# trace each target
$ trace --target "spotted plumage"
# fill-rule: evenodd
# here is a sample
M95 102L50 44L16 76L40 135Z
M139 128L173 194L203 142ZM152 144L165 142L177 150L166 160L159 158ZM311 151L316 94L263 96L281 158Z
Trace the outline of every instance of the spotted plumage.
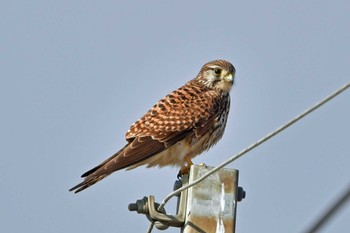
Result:
M114 172L121 169L132 169L139 166L144 165L148 167L179 166L181 167L180 173L182 174L188 171L189 165L191 165L191 159L216 144L223 135L228 116L230 104L230 98L229 94L234 80L235 70L232 64L224 60L215 60L204 65L195 79L191 80L183 86L169 94L152 107L147 113L132 125L126 134L127 144L119 151L96 167L83 174L84 181L69 190L79 192L90 186Z

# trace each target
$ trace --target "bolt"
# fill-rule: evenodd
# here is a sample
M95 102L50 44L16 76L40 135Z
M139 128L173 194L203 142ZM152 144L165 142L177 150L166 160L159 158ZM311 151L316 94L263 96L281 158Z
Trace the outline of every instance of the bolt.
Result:
M128 206L128 210L131 211L137 211L138 209L138 205L135 203L130 203Z
M180 188L182 187L182 181L181 180L177 180L174 182L173 191L175 191Z
M136 201L136 203L130 203L128 206L129 211L137 211L140 215L140 213L144 214L148 214L148 209L147 207L148 199L147 197L143 197L145 198Z
M242 187L238 187L237 192L237 201L239 202L243 200L246 196L246 193Z

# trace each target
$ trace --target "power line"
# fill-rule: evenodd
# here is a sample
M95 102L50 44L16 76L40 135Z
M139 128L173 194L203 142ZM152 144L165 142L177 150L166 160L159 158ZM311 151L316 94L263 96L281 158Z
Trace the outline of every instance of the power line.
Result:
M325 98L303 112L285 124L281 126L249 146L245 149L235 155L210 171L201 177L197 179L191 183L180 188L175 191L171 192L162 202L157 210L164 208L165 204L173 197L185 190L199 183L217 171L221 169L230 163L234 161L253 149L265 142L276 135L295 123L312 112L326 103L350 87L350 83L347 83L331 94ZM151 233L154 225L154 223L151 223L147 233Z
M322 215L312 224L310 228L305 231L305 233L314 233L319 232L319 231L340 209L346 202L350 200L350 186L349 184L346 190L345 190L343 194L341 194L338 198Z

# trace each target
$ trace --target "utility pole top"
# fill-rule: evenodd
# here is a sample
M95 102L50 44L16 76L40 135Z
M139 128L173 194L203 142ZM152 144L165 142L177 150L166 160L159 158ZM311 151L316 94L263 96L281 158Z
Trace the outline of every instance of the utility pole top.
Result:
M173 215L167 214L164 208L155 202L155 197L151 195L139 200L135 203L129 204L129 211L136 211L140 214L145 214L152 223L148 232L152 231L153 225L160 230L166 230L169 226L181 228L181 233L206 233L213 232L220 233L235 232L235 226L237 202L242 200L245 196L245 191L240 187L238 187L238 170L228 169L221 169L208 176L199 183L189 188L183 190L178 195L177 215ZM174 190L178 190L182 186L189 185L209 172L214 167L208 167L205 165L192 165L189 174L183 175L180 180L175 181Z
M235 225L237 201L245 197L244 191L238 188L238 171L231 169L221 169L200 183L188 189L186 211L184 224L181 233L208 232L215 232L219 233L230 232L235 232ZM191 167L189 174L189 184L214 168L203 165L196 165ZM243 196L238 198L238 194Z

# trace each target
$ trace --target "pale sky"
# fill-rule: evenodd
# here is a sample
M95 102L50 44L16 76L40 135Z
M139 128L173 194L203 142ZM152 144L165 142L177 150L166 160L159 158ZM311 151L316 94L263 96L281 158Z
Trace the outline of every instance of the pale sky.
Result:
M1 194L0 207L0 231L18 233L77 232L130 233L147 231L149 223L145 216L127 211L128 204L151 194L160 202L172 189L178 170L174 168L154 169L139 168L131 171L120 171L79 194L68 193L68 189L80 181L80 175L117 151L125 144L125 133L131 125L161 98L196 76L203 64L214 59L227 59L236 66L236 82L231 94L231 110L224 138L210 151L196 158L193 162L216 166L309 107L349 81L350 49L350 1L342 1L82 1L5 1L0 4L0 107L0 137L1 141L0 180ZM238 204L236 232L302 232L350 183L350 91L346 91L334 100L274 138L228 166L240 172L239 184L246 190L248 197ZM350 227L350 206L346 205L322 232L347 232ZM167 212L174 213L173 205L168 205ZM164 232L180 232L177 228Z

